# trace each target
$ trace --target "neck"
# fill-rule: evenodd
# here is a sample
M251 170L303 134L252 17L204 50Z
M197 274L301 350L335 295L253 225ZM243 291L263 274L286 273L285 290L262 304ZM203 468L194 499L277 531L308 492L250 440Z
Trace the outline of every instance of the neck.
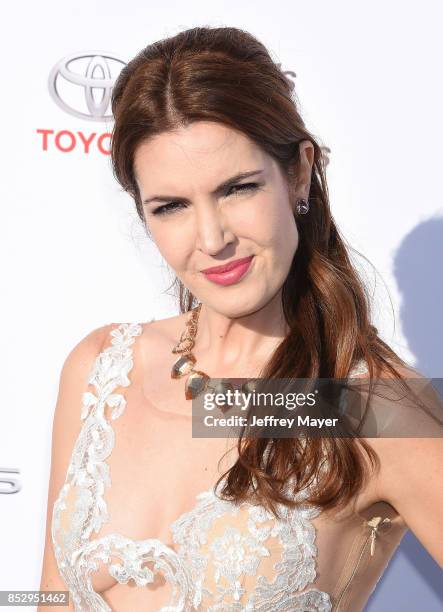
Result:
M289 328L285 320L281 303L281 290L273 299L260 309L249 314L233 318L227 316L202 303L198 324L194 353L199 363L204 363L213 372L213 376L217 376L216 372L222 372L226 370L239 371L238 376L242 376L241 372L250 364L265 363L273 351L288 334Z

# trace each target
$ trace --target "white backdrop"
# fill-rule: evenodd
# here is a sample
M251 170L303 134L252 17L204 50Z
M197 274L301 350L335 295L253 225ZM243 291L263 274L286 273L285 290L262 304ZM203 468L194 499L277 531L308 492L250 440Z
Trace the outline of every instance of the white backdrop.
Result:
M441 4L437 1L408 2L375 0L366 4L349 1L207 2L196 0L150 4L132 0L65 3L43 0L37 3L19 1L2 6L0 46L2 62L1 235L2 286L2 387L0 468L14 471L21 490L10 495L6 484L0 483L1 590L39 589L50 456L50 436L61 365L72 347L91 330L108 322L139 321L170 316L178 311L172 298L162 293L172 280L160 256L144 236L129 196L121 193L111 174L107 136L112 123L75 116L57 105L49 93L48 78L55 64L67 56L103 52L125 63L148 43L197 25L239 26L258 36L285 71L292 71L304 121L323 145L332 150L327 171L333 214L346 239L376 266L377 277L366 263L364 269L374 291L375 322L387 342L428 376L443 376L441 355L443 302L441 282L443 207L439 186L442 141ZM407 534L366 608L371 612L391 610L436 612L443 608L442 572L411 534ZM76 109L87 112L81 86L61 87L60 92Z

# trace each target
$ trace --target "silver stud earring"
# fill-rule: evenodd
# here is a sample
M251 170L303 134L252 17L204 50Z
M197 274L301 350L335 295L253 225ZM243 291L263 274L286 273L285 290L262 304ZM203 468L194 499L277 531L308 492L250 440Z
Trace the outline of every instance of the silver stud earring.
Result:
M297 202L296 209L297 207L297 212L300 214L306 214L309 210L309 202L304 199L300 198Z

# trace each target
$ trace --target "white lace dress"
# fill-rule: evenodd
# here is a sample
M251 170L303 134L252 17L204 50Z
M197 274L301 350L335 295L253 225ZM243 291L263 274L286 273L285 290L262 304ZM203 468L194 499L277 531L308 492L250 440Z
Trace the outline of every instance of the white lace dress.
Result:
M156 539L131 540L122 533L112 533L90 540L91 533L98 534L102 525L110 519L103 493L112 483L107 460L115 445L114 420L124 418L126 403L125 395L115 392L116 388L130 386L128 375L133 366L133 343L143 330L139 323L124 323L112 330L112 344L98 355L88 382L95 387L96 393L84 392L81 418L84 422L74 447L65 480L53 507L52 526L52 542L60 573L70 593L76 612L111 611L110 607L100 593L93 590L92 578L100 563L104 563L110 575L119 583L133 582L138 588L150 585L159 573L170 586L169 602L158 609L162 612L205 610L254 611L329 612L332 608L331 595L316 587L316 531L311 520L320 514L320 509L303 503L304 494L299 494L300 505L295 511L281 506L282 519L278 520L262 506L249 503L235 504L219 499L211 488L198 495L193 509L179 517L170 527L175 549Z

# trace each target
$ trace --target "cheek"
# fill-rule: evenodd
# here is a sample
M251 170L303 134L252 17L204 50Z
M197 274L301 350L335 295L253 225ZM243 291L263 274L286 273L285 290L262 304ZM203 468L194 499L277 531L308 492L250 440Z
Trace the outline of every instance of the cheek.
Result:
M171 222L168 227L155 226L155 224L151 224L150 229L151 236L158 250L168 265L175 269L179 269L180 265L189 249L189 239L186 234L180 228L178 224L174 226Z
M277 202L269 198L263 198L262 202L258 202L254 208L254 214L249 217L251 220L248 233L256 242L264 247L273 247L277 252L287 251L293 254L298 244L298 232L295 219L292 211L288 203L283 199Z

